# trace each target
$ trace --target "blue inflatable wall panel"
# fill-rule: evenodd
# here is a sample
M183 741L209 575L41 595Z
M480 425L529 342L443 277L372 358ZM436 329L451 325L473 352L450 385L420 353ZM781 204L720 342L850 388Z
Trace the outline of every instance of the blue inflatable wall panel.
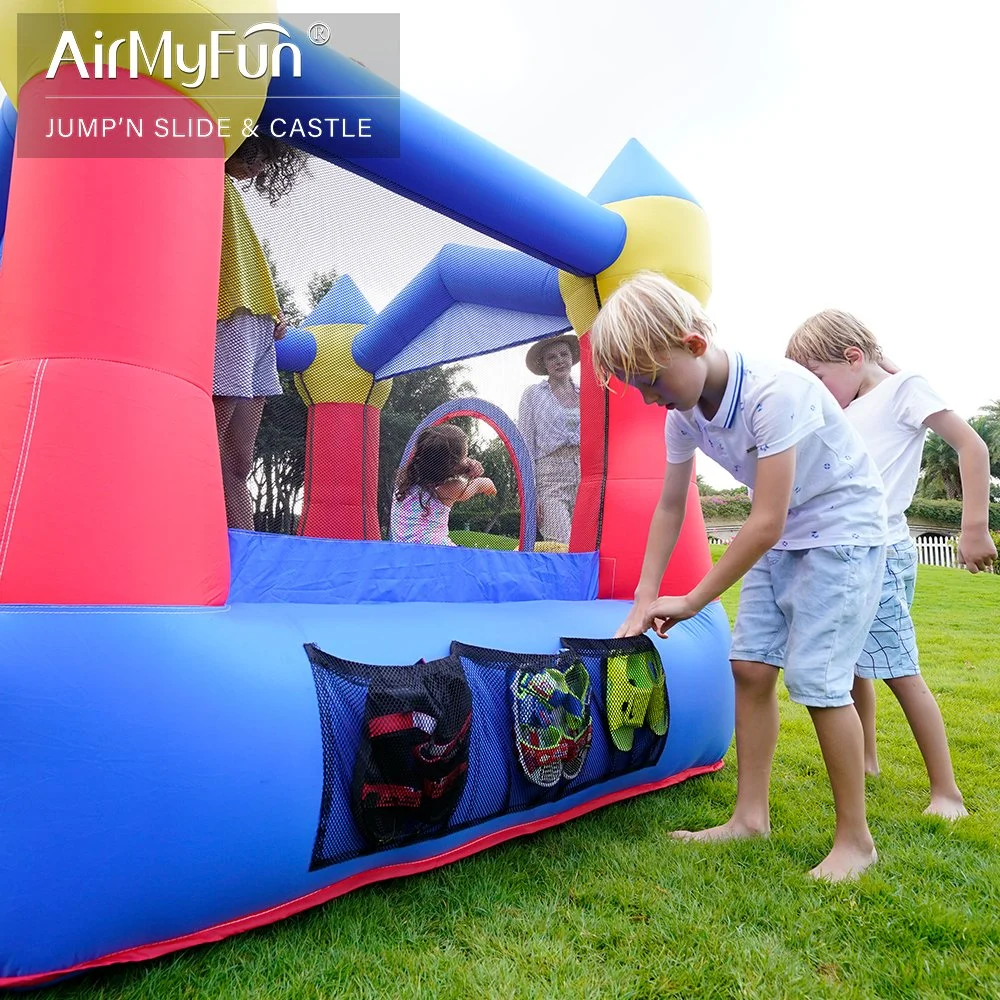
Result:
M555 652L561 636L611 636L628 609L621 602L536 600L518 602L369 604L237 603L219 609L0 607L0 786L6 806L0 814L0 986L25 983L25 977L60 974L91 963L142 957L231 933L240 918L277 919L266 912L328 889L349 880L389 877L385 866L432 859L507 829L510 835L611 793L638 789L720 761L730 742L733 716L728 623L719 604L675 628L659 646L667 678L671 721L665 748L656 766L625 775L551 802L477 826L309 871L323 789L323 752L316 687L303 645L310 642L335 655L367 663L408 663L445 655L452 639L521 652ZM472 677L474 716L470 768L484 751L475 740L505 729ZM353 822L345 799L337 804L345 830ZM345 741L353 719L344 716Z

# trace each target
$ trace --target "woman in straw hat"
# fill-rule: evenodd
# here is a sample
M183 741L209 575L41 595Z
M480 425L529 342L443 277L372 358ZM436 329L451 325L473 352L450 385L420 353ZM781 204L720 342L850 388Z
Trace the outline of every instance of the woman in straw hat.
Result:
M535 343L526 354L526 365L533 374L547 376L545 381L529 386L523 393L519 409L518 426L533 459L539 526L543 539L566 544L569 540L572 514L580 479L580 406L579 389L570 376L573 368L580 360L579 342L576 334L568 333Z

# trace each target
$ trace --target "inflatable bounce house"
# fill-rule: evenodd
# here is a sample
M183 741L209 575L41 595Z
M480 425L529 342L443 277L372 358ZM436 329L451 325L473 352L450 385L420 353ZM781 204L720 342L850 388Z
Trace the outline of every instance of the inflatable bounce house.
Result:
M587 332L602 299L638 269L661 270L705 302L710 286L707 223L698 202L634 140L584 198L426 107L290 24L281 29L301 52L302 72L220 83L208 95L153 76L82 76L71 63L46 77L52 48L15 55L13 13L45 4L6 4L0 29L0 78L8 95L0 126L0 987L31 987L99 966L144 959L261 926L379 880L421 872L611 804L720 768L734 725L728 623L718 602L672 630L669 639L614 639L639 576L647 525L663 479L663 413L620 385L603 388L590 367ZM267 405L294 407L301 425L293 503L284 525L228 531L212 392L225 160L242 140L216 135L168 155L37 156L25 145L47 102L86 84L123 114L149 96L176 115L219 116L223 92L227 116L259 123L318 113L324 95L337 95L341 115L372 94L385 98L392 155L351 157L341 138L291 137L310 158L309 202L273 244L307 245L306 221L323 215L323 196L369 207L332 212L329 244L339 276L279 346L285 395ZM581 475L567 552L537 550L533 468L509 405L464 391L400 422L392 394L460 361L512 352L522 380L526 345L570 331L580 338ZM508 549L393 543L378 499L421 428L447 420L481 427L513 471ZM660 592L686 593L711 564L694 482L686 522ZM367 224L352 253L335 248L339 226ZM103 22L83 3L59 3L91 30ZM392 243L408 266L377 280ZM403 453L385 457L391 416Z

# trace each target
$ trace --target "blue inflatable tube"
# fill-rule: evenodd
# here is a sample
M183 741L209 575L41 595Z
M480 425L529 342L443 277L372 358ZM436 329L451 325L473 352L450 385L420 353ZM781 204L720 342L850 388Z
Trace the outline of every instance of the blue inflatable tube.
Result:
M17 113L9 98L5 97L0 108L0 244L2 242L5 231L13 157L15 144Z
M274 129L289 142L522 251L577 275L595 275L613 263L625 245L626 227L622 217L552 179L395 88L333 49L314 45L299 28L282 21L302 53L302 77L287 75L273 78L259 121L264 133ZM340 117L351 121L375 115L368 157L355 156L359 141L326 136L304 138L285 134L288 121ZM375 95L332 98L320 95Z
M570 327L558 282L558 272L550 265L517 251L447 244L352 341L352 353L357 365L379 379L532 341ZM458 312L450 324L446 315L453 306L482 307L473 323L467 313Z
M317 344L314 334L306 329L289 327L283 338L275 343L278 371L301 372L306 370L315 359L317 352Z
M625 603L589 600L465 601L347 604L277 602L267 599L265 555L244 552L237 575L257 581L258 601L217 608L0 608L0 789L12 807L0 814L0 987L31 986L100 965L147 958L268 923L368 882L420 871L624 798L718 768L731 738L733 719L728 622L718 603L673 629L668 643L657 642L666 676L670 726L658 757L623 763L595 706L593 742L580 777L548 790L523 780L513 751L509 678L502 672L462 658L473 704L465 788L446 826L416 841L374 850L361 836L351 805L351 768L358 752L365 697L363 682L312 665L306 643L355 664L411 664L447 655L453 640L523 654L554 654L562 636L610 636L628 611ZM476 555L434 547L357 543L393 555L403 549L457 560L449 575ZM541 561L543 556L491 553L493 559ZM322 552L322 541L283 538L298 545ZM595 704L604 688L597 667L592 667Z

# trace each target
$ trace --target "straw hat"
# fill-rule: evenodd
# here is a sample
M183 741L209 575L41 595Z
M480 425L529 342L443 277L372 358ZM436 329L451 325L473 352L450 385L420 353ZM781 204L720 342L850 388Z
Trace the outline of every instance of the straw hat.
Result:
M579 364L580 356L579 337L574 333L567 333L536 342L527 353L525 361L526 365L531 372L540 376L544 376L548 374L544 366L543 355L545 351L552 346L562 343L569 345L574 365Z

